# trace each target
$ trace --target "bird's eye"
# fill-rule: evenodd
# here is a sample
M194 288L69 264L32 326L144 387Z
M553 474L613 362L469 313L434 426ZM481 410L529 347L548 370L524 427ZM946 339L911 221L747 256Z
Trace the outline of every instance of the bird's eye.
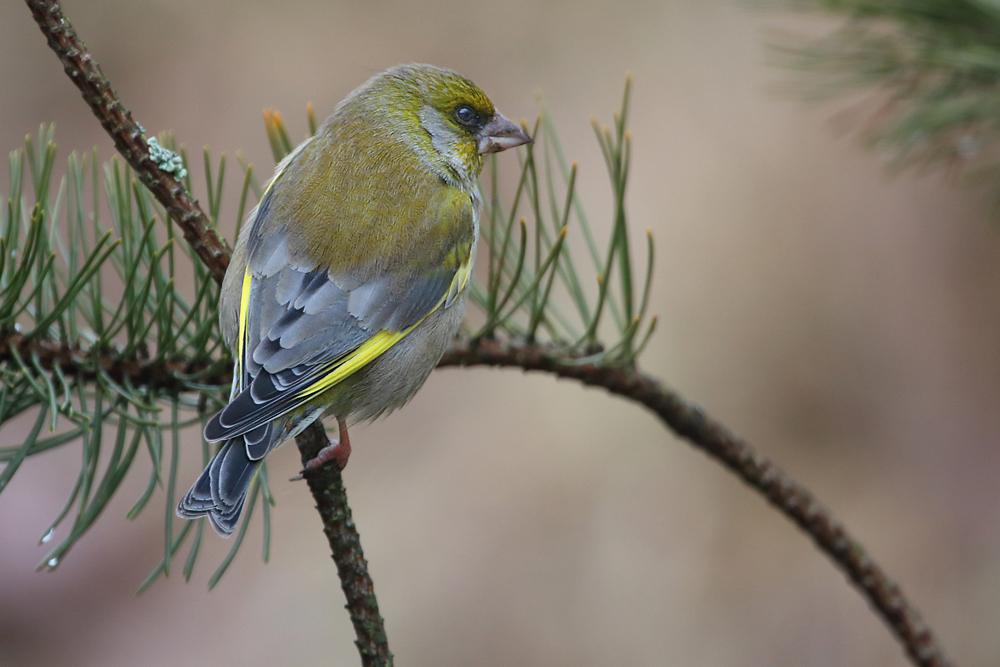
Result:
M478 115L471 107L464 105L459 107L455 111L455 116L460 123L464 125L472 125L476 122Z

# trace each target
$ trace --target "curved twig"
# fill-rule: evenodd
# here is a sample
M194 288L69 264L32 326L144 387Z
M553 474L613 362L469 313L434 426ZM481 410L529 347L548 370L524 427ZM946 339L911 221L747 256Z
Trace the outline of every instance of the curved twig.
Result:
M576 353L558 346L494 340L457 341L441 361L439 367L487 365L543 371L605 389L651 409L671 430L725 465L805 531L841 569L886 622L915 664L925 667L945 667L951 664L912 604L844 527L804 488L763 455L661 383L631 367L619 368L600 367L582 362ZM207 217L172 175L159 169L151 159L140 131L54 1L25 0L51 46L126 160L182 229L185 237L218 281L228 265L228 250L211 231ZM339 472L335 466L327 466L307 476L342 583L364 665L391 665L392 661L372 585ZM296 439L304 462L328 442L323 428L316 423Z
M528 371L542 371L603 389L640 404L655 413L668 428L727 467L758 492L809 535L818 546L838 565L891 629L915 664L925 667L945 667L951 664L929 628L899 588L868 554L864 548L814 496L779 467L698 407L662 385L659 381L631 367L618 368L600 367L580 362L582 356L559 346L520 343L512 341L481 340L472 342L458 341L439 363L439 367L477 365L518 368Z

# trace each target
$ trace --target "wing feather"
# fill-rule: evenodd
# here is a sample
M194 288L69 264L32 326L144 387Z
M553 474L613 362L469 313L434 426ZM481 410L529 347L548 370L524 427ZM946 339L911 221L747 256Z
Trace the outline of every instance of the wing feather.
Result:
M362 285L347 293L324 270L303 271L290 267L266 277L250 276L248 315L255 311L260 313L253 325L247 327L243 362L250 379L227 406L210 420L205 429L205 437L210 441L229 439L245 434L306 403L310 398L336 384L369 363L398 342L426 317L439 308L450 306L452 295L463 288L468 275L468 268L461 264L454 269L442 268L418 280L391 298L392 290L383 287L387 278ZM282 304L274 287L283 280L298 283L301 289ZM362 298L355 300L353 294L362 290ZM319 299L323 307L318 307L312 299ZM299 274L287 279L289 273Z
M339 383L395 345L432 312L449 306L466 285L473 259L475 211L471 197L444 194L447 205L428 204L429 217L421 236L414 237L394 263L355 267L334 273L304 258L310 255L294 248L287 231L273 218L270 187L257 210L247 243L248 256L239 315L238 384L229 404L206 424L205 437L210 441L228 440L243 435L252 460L264 455L274 435L262 427L282 415L301 407L318 394ZM413 271L421 265L430 269Z

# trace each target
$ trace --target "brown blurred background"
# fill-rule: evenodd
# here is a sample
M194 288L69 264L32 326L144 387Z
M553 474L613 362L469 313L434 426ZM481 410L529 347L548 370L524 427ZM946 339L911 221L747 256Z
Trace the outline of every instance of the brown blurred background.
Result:
M424 61L455 68L479 83L509 117L534 117L536 88L544 92L572 159L579 160L585 204L602 234L609 227L610 199L588 116L611 119L628 69L635 77L631 125L635 142L629 208L637 242L644 227L654 229L658 250L653 309L662 322L641 366L699 402L807 485L849 525L916 602L959 665L1000 664L1000 232L980 194L941 175L888 177L878 159L830 122L841 105L809 106L769 92L789 75L766 65L766 29L782 19L748 11L727 0L533 3L108 0L66 0L64 8L137 119L151 132L172 129L192 150L242 151L266 172L272 164L259 111L281 108L295 136L305 134L303 107L311 100L321 116L367 77L397 62ZM345 475L393 649L401 665L905 665L900 649L841 576L806 538L718 465L671 436L640 408L570 383L514 372L449 370L436 373L409 407L354 433L355 453ZM68 497L79 462L78 447L29 459L0 499L0 665L350 665L359 663L333 566L305 485L284 481L298 470L294 447L273 456L275 538L270 565L261 564L259 524L216 591L204 586L230 543L208 539L191 585L175 573L138 598L134 592L162 551L163 494L132 524L123 516L146 482L147 464L139 463L112 506L55 573L33 572L45 551L35 543ZM13 150L43 121L55 121L62 154L97 145L106 159L112 147L59 66L21 2L0 3L0 150ZM193 432L180 482L184 486L198 474L200 447ZM23 432L13 423L0 432L2 444L15 444ZM235 201L222 214L231 230Z

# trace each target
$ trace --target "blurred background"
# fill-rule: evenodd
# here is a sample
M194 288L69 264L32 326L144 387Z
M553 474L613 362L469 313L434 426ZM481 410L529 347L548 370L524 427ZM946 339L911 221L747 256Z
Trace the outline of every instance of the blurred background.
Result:
M400 62L428 62L457 69L482 86L506 115L533 119L542 90L571 159L580 161L579 189L599 234L611 227L610 193L588 117L611 121L628 70L635 73L631 123L634 145L628 207L636 243L652 228L658 249L652 309L661 324L640 365L703 406L805 484L848 525L917 604L957 664L1000 664L1000 230L982 194L940 174L891 176L842 121L846 102L808 105L774 92L791 75L767 64L769 30L788 21L726 0L530 3L249 1L65 0L64 9L135 117L150 132L172 129L196 157L205 144L232 157L240 149L262 174L273 165L259 112L267 106L282 110L294 137L304 137L307 101L324 117L351 90L378 71ZM401 665L906 665L902 651L836 569L793 527L720 466L666 432L649 413L594 389L512 371L448 370L437 372L411 404L388 419L353 431L354 454L344 475L394 652ZM285 481L299 470L295 447L284 447L269 460L277 506L270 564L261 563L259 524L217 589L205 592L208 578L231 544L208 535L191 584L178 571L138 597L134 590L161 558L163 535L163 495L132 523L123 517L146 483L149 462L140 462L105 514L54 573L34 573L46 550L36 544L69 495L79 464L79 450L68 447L28 459L0 500L0 666L358 664L334 568L305 484ZM55 121L62 162L71 150L114 151L20 2L0 3L0 150L13 150L43 122ZM178 485L186 486L200 470L201 445L192 431ZM237 164L231 158L226 231L234 225ZM3 445L20 442L23 423L0 430Z

